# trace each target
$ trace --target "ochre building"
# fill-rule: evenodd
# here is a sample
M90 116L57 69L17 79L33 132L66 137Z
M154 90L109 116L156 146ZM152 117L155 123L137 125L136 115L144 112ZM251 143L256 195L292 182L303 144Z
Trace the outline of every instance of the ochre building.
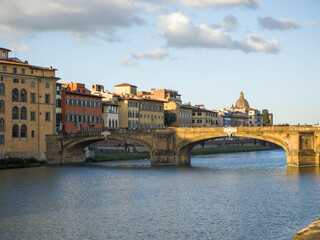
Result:
M56 81L60 79L54 76L56 69L31 65L26 61L24 62L17 58L9 58L10 49L0 48L0 158L15 157L33 157L39 159L45 159L46 145L45 136L56 132Z

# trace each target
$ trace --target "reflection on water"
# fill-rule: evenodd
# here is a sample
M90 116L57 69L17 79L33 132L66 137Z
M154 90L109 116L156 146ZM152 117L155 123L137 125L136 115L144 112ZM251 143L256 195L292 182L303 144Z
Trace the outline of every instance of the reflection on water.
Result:
M45 167L0 171L0 239L292 239L293 234L320 216L319 208L320 194L319 168L286 168L286 153L282 150L257 152L222 154L192 157L192 167L150 167L150 160L145 160L82 164L77 166Z

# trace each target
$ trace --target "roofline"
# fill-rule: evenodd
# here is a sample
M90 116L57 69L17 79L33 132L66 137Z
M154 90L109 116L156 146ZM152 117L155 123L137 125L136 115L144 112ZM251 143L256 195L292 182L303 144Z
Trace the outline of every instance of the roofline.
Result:
M91 97L102 98L103 98L103 97L95 95L87 94L78 92L68 91L64 90L65 93L78 95Z
M9 49L8 49L0 47L1 50L5 50L11 52L13 52Z
M137 86L127 83L123 83L121 84L116 85L113 87L118 87L121 86L119 87L124 86L128 86L137 87Z
M4 64L14 65L27 66L31 68L44 70L55 71L59 69L52 68L42 67L28 64L23 62L21 63L8 60L2 59L0 59L0 63L6 63Z

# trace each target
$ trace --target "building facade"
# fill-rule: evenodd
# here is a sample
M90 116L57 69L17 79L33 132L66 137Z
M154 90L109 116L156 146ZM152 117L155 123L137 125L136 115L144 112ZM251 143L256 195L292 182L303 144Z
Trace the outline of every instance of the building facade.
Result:
M98 132L102 131L103 124L102 121L102 97L94 95L92 95L90 91L86 89L84 84L76 83L66 83L62 85L62 122L63 126L62 128L63 132L68 134L72 133L83 132Z
M30 65L27 61L23 62L17 58L9 58L10 49L0 48L0 158L11 157L33 157L37 159L45 159L46 146L45 135L55 134L56 130L56 81L60 79L54 76L56 69L49 67L49 68Z
M218 125L218 123L217 112L205 109L204 105L196 105L192 110L192 126L195 127L217 127Z
M106 129L118 129L119 127L119 112L118 105L112 102L108 101L103 101L102 104L102 110L103 128Z

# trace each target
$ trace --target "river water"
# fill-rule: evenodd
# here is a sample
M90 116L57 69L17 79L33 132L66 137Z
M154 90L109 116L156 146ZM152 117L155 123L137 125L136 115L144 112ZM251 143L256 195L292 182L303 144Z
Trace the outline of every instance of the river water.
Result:
M286 158L284 150L221 154L192 157L192 167L149 167L149 160L143 160L85 164L74 166L47 167L7 170L0 171L0 239L233 239L292 239L293 234L320 216L320 179L319 168L309 168L299 169L286 167Z

